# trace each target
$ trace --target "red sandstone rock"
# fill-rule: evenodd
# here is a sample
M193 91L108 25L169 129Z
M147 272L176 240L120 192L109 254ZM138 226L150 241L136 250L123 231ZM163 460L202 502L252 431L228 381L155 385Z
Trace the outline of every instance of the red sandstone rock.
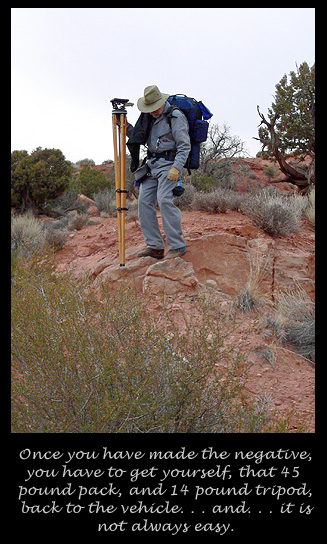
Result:
M86 273L95 284L104 280L113 288L121 282L133 282L139 291L148 297L150 309L152 304L154 309L159 306L162 288L167 292L171 311L176 315L183 311L188 312L192 309L190 302L195 293L200 292L208 304L216 304L220 312L229 312L235 298L247 285L252 264L264 258L266 267L260 283L260 294L272 302L276 293L299 285L314 299L315 277L315 235L309 225L303 222L299 233L284 239L274 239L255 226L249 218L235 211L217 215L182 211L182 225L187 247L187 254L182 258L158 261L150 257L141 259L137 257L137 252L145 246L139 224L135 221L126 223L126 267L119 267L117 219L96 217L96 224L85 227L67 239L64 248L55 255L55 262L58 270L67 270L76 277ZM248 395L253 396L265 393L272 396L272 409L276 409L281 416L286 416L292 409L291 423L296 427L299 421L306 421L308 432L314 432L314 368L299 355L284 348L269 335L262 324L258 327L258 317L241 313L236 318L239 327L233 338L226 339L232 344L248 335L249 349L248 359L249 367L245 388ZM267 176L262 175L265 161L261 159L249 159L249 165L259 180L267 184ZM277 358L272 365L260 355L264 346L269 346ZM159 212L159 225L162 225Z

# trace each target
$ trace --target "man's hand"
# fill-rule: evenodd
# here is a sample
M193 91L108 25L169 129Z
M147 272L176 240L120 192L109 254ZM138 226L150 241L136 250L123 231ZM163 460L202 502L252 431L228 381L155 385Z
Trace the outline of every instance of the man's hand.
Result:
M179 170L176 168L175 167L171 167L167 175L167 178L171 181L177 181L179 176Z

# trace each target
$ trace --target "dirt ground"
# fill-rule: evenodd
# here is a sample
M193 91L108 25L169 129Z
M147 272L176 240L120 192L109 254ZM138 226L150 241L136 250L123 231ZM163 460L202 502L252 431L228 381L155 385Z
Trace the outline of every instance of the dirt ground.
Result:
M248 357L248 370L245 389L247 394L252 397L264 394L270 399L269 410L277 412L280 416L289 418L291 432L295 432L304 426L304 432L315 433L315 376L314 365L287 346L282 346L271 334L264 324L264 316L256 312L238 312L239 329L235 336L236 343L242 336L242 332L252 331L248 338L251 347ZM218 261L220 248L213 245L211 235L234 235L237 243L244 241L248 244L252 240L259 240L269 245L273 244L280 257L280 266L284 268L284 273L280 273L278 288L283 288L283 281L289 288L299 271L299 265L305 257L306 267L303 273L308 277L308 282L304 287L312 299L314 298L314 231L305 223L300 233L287 238L274 240L256 227L248 217L233 211L222 214L212 215L189 211L182 211L182 224L184 236L187 241L187 253L183 259L192 263L200 283L213 277L222 287L221 293L222 299L231 300L237 293L237 281L234 290L228 287L232 268L227 266L223 276L207 276L205 263L199 261L205 255L215 256ZM102 273L108 265L117 262L118 267L118 246L117 219L96 216L91 218L94 223L72 233L66 242L64 248L55 255L55 262L58 270L71 270L74 275L84 271ZM126 223L126 266L135 261L138 250L144 247L141 229L136 219ZM184 292L176 295L170 306L176 313L183 308L190 308L190 294ZM208 246L200 253L196 250L199 240ZM153 297L153 307L157 306ZM282 263L283 257L286 263Z

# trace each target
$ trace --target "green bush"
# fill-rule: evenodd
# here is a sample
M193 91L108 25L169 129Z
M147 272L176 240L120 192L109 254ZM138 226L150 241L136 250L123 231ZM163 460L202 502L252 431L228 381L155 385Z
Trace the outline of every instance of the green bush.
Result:
M45 202L54 199L64 192L68 186L72 172L72 164L66 160L62 153L59 149L43 149L39 147L29 155L27 151L14 151L11 155L11 184L12 206L21 206L21 211L42 209Z
M267 176L270 180L271 179L275 176L275 171L274 167L265 167L263 170L263 174Z
M201 175L197 174L198 173L193 172L191 178L190 177L190 182L196 190L197 191L205 192L209 192L213 190L215 187L215 182L213 178L205 174Z
M88 164L78 173L74 175L72 187L78 190L86 196L92 198L93 194L109 187L109 182L105 176L103 172L95 170Z
M52 276L49 270L40 272L26 268L15 271L12 288L12 350L13 368L12 391L12 433L117 433L260 432L266 427L268 420L266 412L246 404L238 398L242 385L244 366L240 345L232 347L227 340L234 327L232 321L224 319L200 304L185 320L183 329L176 327L165 309L159 317L148 313L145 299L131 288L120 289L112 293L105 283L97 294L84 293L82 282L78 287L69 277Z

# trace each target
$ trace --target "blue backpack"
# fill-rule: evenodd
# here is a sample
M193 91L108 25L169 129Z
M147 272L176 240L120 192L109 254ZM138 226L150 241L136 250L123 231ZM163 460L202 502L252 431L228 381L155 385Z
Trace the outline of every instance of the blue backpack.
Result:
M172 106L167 113L167 119L170 124L172 113L176 108L181 110L187 118L189 125L189 132L191 144L191 149L185 167L191 175L190 169L198 169L200 164L200 144L206 141L207 137L209 124L208 121L213 115L210 111L201 101L197 101L193 98L188 97L185 95L176 94L169 97L168 101Z

